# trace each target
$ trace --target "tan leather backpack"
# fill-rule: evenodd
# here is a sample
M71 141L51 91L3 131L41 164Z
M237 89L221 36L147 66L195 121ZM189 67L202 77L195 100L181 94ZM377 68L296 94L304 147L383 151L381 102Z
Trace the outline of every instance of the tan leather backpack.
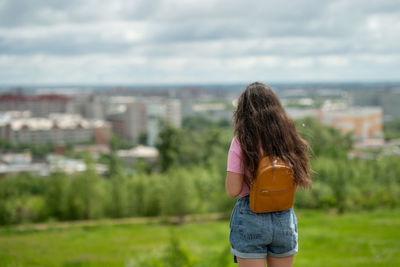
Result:
M256 213L262 213L286 210L291 208L293 206L295 191L293 172L292 168L281 159L274 159L272 163L268 156L261 158L258 167L256 177L251 184L250 195L250 209Z

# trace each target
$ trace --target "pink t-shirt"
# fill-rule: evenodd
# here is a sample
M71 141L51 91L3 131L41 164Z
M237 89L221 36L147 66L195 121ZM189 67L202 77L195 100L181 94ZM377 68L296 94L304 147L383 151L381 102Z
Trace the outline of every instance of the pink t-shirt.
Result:
M228 154L227 167L227 171L243 174L244 174L244 170L242 161L240 144L239 143L235 135L232 140L230 148ZM245 184L247 183L243 182L242 189L239 195L237 196L240 198L245 196L249 194L249 187Z

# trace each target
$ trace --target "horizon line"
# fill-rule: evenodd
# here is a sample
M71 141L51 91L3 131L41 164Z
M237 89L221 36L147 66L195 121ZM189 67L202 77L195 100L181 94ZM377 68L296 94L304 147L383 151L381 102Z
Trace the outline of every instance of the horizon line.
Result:
M312 85L319 84L323 85L328 84L336 85L343 84L363 84L367 85L386 84L400 84L400 80L390 80L364 81L360 80L342 81L283 81L276 81L266 82L259 80L255 80L250 82L212 82L208 83L194 82L176 82L154 83L97 83L93 82L71 83L25 83L0 83L0 87L44 87L44 86L51 87L74 87L78 86L91 87L173 87L186 87L201 86L205 87L212 86L236 86L240 85L242 86L257 81L265 83L269 85Z

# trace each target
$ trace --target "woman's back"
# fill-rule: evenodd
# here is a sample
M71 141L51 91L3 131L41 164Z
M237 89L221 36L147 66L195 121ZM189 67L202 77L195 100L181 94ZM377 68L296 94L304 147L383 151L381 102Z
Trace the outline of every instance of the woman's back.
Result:
M233 122L234 134L241 149L241 158L243 167L246 171L244 174L244 181L248 186L255 175L257 166L259 161L263 155L260 151L271 157L280 158L293 167L294 173L294 177L296 185L307 188L311 186L310 173L311 172L308 155L308 145L297 132L294 122L286 113L278 98L271 88L261 83L253 83L248 86L238 99L238 104L233 116Z
M263 156L278 157L292 167L295 186L301 186L306 188L311 186L310 174L311 170L307 153L308 145L297 133L294 122L289 118L279 100L269 87L261 83L253 83L246 87L245 91L240 95L233 119L234 136L228 153L226 186L227 194L239 197L232 212L230 223L230 237L231 251L235 258L238 258L239 266L264 266L267 260L269 266L292 266L293 256L298 250L297 240L297 220L293 208L278 212L258 213L252 212L249 207L249 199L250 185L256 175L256 171L259 161Z

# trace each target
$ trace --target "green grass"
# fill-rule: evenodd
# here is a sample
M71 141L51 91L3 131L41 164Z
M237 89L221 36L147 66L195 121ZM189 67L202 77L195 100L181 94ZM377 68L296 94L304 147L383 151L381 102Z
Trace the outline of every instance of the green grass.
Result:
M135 259L158 258L169 245L171 232L175 234L195 262L203 262L202 266L219 266L207 260L224 257L231 262L231 256L228 249L229 221L217 221L204 223L192 223L181 226L171 226L154 223L150 224L106 226L76 227L66 229L38 231L19 231L0 227L0 266L129 266ZM299 250L294 259L294 266L400 266L400 210L367 212L338 215L315 211L295 210L298 221L299 243Z

